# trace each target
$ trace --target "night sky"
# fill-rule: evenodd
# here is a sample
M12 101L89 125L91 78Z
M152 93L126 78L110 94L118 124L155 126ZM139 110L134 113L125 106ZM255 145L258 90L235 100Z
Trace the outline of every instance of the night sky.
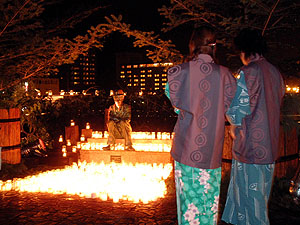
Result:
M146 0L141 1L137 0L114 0L112 1L103 1L107 6L106 8L94 14L89 18L85 20L77 28L80 32L83 31L83 32L91 26L95 26L100 23L105 22L104 17L112 14L117 16L121 14L123 17L123 22L131 25L131 29L135 29L143 31L154 31L157 33L161 33L160 31L164 18L160 15L157 8L161 8L163 4L167 4L170 2L165 0L160 1ZM132 43L133 39L127 37L117 32L104 39L105 40L104 48L98 51L98 59L100 62L98 69L98 82L101 84L116 86L115 81L116 76L115 71L115 53L126 52L140 52L146 56L146 49L134 48ZM189 35L185 34L188 32L179 29L166 34L162 34L162 37L166 39L171 38L179 49L185 54L187 51L187 43Z
M100 23L106 22L103 17L113 15L117 16L121 14L123 17L123 22L131 25L131 29L135 29L145 31L154 31L159 34L163 21L163 17L159 15L158 9L164 4L168 4L170 1L163 0L159 1L147 0L115 0L111 1L105 0L100 2L101 5L106 6L104 9L101 9L88 18L84 20L78 25L75 28L72 32L74 35L79 34L83 35L91 26L96 26ZM124 35L116 32L105 39L104 48L98 51L98 59L100 62L98 69L98 81L100 85L104 83L106 87L112 83L115 83L116 74L115 73L115 53L126 52L140 52L146 56L146 50L144 49L134 48L132 43L133 39L130 39ZM183 52L186 46L181 44L185 41L186 34L182 33L177 34L175 39L180 41L176 44L183 46ZM70 7L78 7L78 4L85 4L80 1L75 0L75 1L66 0L66 7L71 1L73 5ZM94 1L86 0L86 5ZM56 10L60 12L61 8ZM169 36L162 35L166 38ZM99 1L98 4L94 4L99 6Z

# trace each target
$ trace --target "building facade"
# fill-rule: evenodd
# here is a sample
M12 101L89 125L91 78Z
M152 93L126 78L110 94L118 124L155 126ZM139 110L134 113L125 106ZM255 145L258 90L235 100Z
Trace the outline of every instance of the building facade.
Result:
M160 91L164 90L167 82L167 69L173 65L172 63L132 63L128 64L124 64L120 65L119 79L122 84L127 87L128 90L138 93L142 91L143 93L148 94L155 94Z
M85 55L80 55L76 61L72 64L63 66L60 71L60 89L63 90L68 91L72 90L75 91L80 91L85 90L96 85L96 81L97 69L96 65L97 63L96 56L96 52L92 50L91 50Z
M32 83L33 82L35 89L37 89L40 93L42 95L48 94L50 92L54 95L58 95L60 90L59 89L59 80L58 78L48 77L36 77L31 79Z

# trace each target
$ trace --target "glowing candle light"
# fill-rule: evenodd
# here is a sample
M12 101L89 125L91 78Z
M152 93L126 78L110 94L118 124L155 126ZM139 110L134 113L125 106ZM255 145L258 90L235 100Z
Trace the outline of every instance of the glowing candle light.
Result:
M75 126L75 123L72 119L70 123L71 126Z
M80 138L80 141L84 142L85 141L85 137L83 133Z
M72 152L75 153L76 153L77 150L77 146L72 146Z
M60 143L64 142L63 141L63 135L60 135L59 140Z
M86 129L90 129L90 124L88 123L86 123Z
M67 142L67 146L71 146L71 141L72 140L68 139L65 141Z

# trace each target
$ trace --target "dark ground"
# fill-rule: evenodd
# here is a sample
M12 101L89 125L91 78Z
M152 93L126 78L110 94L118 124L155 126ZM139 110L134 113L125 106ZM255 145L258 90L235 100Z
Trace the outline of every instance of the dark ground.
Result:
M167 181L168 193L165 198L147 204L137 203L139 204L123 201L114 204L112 200L102 201L98 199L82 198L77 196L63 195L58 195L39 193L24 193L12 191L6 192L0 192L0 225L19 224L92 224L157 224L162 225L177 224L176 205L173 177L170 177ZM270 225L293 225L300 224L300 207L293 202L291 197L288 192L288 180L280 179L276 179L274 184L269 206ZM41 165L34 167L31 162L31 166L27 164L27 173L33 173L57 167L51 166ZM226 178L222 185L220 204L220 214L222 213L225 201L226 191L228 182ZM225 225L226 223L219 221L218 225ZM5 170L2 168L2 177Z

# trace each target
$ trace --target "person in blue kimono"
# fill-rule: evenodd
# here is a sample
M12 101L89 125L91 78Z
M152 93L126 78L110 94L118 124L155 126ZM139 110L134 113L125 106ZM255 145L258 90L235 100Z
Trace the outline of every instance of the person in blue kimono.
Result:
M211 27L200 27L194 29L189 44L190 55L187 62L173 67L168 70L168 83L166 93L176 111L179 115L174 130L174 135L171 152L171 155L175 161L175 173L177 208L178 224L217 224L221 176L221 165L225 125L225 114L230 105L235 93L236 83L235 79L227 68L216 63L214 59L216 48L216 33Z
M228 190L226 203L222 218L226 222L231 224L246 225L265 225L269 224L268 211L268 201L272 184L275 162L278 157L279 147L280 105L284 94L285 86L279 71L270 63L263 56L266 50L266 43L259 31L248 29L243 29L235 39L235 44L239 51L241 60L244 65L240 70L240 75L234 99L227 113L228 119L231 124L230 133L233 139L232 156L233 154L230 182Z

